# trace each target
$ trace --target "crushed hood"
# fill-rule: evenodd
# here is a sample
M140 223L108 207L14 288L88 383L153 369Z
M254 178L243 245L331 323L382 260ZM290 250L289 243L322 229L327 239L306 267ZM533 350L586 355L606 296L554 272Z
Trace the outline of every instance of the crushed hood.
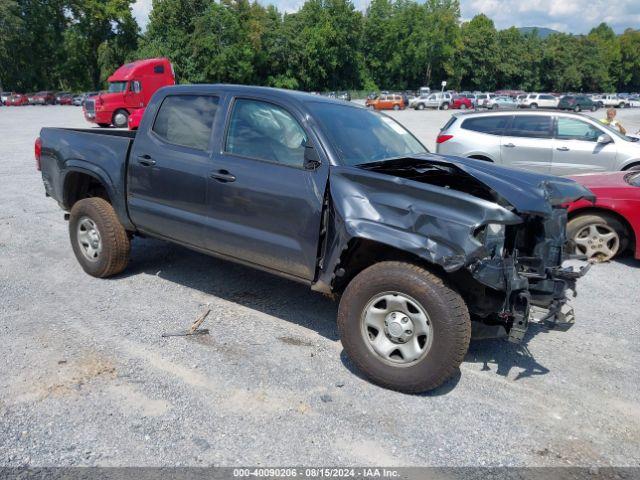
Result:
M385 168L385 163L390 165L400 163L418 169L423 161L425 167L429 165L454 167L466 173L488 187L499 197L515 208L518 212L545 215L551 214L553 207L565 204L582 198L594 201L595 197L590 190L571 179L541 174L499 166L489 162L452 156L447 156L432 154L421 154L412 156L363 165L362 168L371 169L380 172Z

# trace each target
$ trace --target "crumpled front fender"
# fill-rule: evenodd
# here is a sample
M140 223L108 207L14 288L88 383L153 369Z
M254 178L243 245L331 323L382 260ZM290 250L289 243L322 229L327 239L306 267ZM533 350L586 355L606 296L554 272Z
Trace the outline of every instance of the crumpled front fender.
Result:
M326 291L332 285L335 271L339 268L342 253L353 238L369 239L413 254L443 268L447 271L455 271L487 255L485 247L473 237L473 230L486 223L518 224L522 222L520 217L495 203L484 200L463 192L351 167L333 167L330 176L330 204L331 212L321 269L315 289Z

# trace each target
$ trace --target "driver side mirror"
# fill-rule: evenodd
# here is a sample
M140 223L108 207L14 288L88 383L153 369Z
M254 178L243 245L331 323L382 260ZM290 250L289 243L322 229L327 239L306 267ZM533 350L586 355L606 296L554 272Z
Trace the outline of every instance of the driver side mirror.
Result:
M314 170L320 166L321 162L317 152L313 146L309 143L305 144L304 157L304 163L303 165L305 169L310 170Z
M597 139L597 143L601 144L605 144L612 143L613 141L610 135L606 134L601 134Z

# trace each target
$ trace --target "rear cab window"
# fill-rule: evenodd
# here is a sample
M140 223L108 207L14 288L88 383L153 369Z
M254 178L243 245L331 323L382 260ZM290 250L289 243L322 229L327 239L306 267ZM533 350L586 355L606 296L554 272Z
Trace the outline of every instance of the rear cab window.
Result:
M171 144L204 151L208 150L211 137L214 120L218 110L219 98L215 96L197 95L170 95L163 100L153 125L152 130L162 141Z
M494 135L502 135L509 122L511 116L507 115L491 115L491 116L468 118L463 121L461 128L472 131Z

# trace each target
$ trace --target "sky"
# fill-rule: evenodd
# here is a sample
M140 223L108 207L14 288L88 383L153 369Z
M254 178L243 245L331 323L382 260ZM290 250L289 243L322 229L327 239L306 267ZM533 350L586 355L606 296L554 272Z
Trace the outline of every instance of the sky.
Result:
M563 32L579 34L586 33L603 21L607 23L618 33L622 33L626 27L640 28L640 0L476 0L460 0L462 19L468 20L478 13L484 13L493 20L499 30L512 26L521 27L532 26L549 28ZM134 15L144 31L153 0L137 0L133 7ZM265 4L270 3L276 5L281 11L294 12L303 4L305 0L258 0ZM368 4L369 0L354 0L355 6L363 11Z

